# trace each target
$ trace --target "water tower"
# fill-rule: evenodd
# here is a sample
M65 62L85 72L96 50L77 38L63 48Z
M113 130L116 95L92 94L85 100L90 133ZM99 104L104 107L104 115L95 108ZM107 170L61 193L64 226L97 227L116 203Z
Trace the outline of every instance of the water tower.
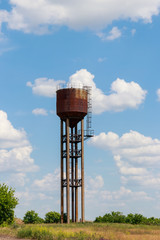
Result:
M64 189L66 189L66 203L67 223L71 222L70 221L70 211L72 218L72 222L78 222L78 189L81 189L81 222L85 222L84 209L84 140L88 138L93 136L93 132L91 129L91 88L89 87L76 88L72 87L68 87L57 90L57 114L60 118L61 124L61 184L61 223L63 223L64 211L64 197L65 199ZM86 130L84 130L84 119L87 115L86 122Z

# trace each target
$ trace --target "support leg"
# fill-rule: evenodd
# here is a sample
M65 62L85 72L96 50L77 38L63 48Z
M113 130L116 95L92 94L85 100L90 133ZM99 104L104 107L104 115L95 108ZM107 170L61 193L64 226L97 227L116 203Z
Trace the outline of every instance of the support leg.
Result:
M72 152L71 156L72 154L71 161L71 175L72 189L71 187L72 191L72 222L76 221L75 220L74 215L74 203L75 205L74 200L74 162L73 151L74 153L73 149L74 151L73 146L74 148L73 143L73 128L71 128L71 142L72 140L71 145L71 154Z
M81 176L82 180L81 193L81 220L84 224L85 220L84 213L84 119L82 119L81 122Z
M63 223L64 206L64 196L63 192L64 194L63 181L63 121L61 118L61 223Z
M70 190L69 181L70 175L69 170L70 164L69 159L70 161L69 152L69 119L66 119L66 177L67 183L66 194L66 198L67 202L66 200L67 214L67 222L69 225L70 221Z
M78 222L78 187L75 187L75 221ZM78 177L78 158L75 158L75 179L77 183ZM77 155L77 143L75 143L75 152L76 154L74 155ZM77 139L77 126L76 124L75 131L75 135Z

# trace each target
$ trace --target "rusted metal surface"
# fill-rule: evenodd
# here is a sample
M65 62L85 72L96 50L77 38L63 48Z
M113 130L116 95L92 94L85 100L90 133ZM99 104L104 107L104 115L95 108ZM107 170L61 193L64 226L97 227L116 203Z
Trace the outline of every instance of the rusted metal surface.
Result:
M77 224L78 220L78 187L76 187L75 190L75 221ZM75 179L76 183L78 179L78 159L79 158L75 157ZM75 143L75 152L77 153L78 148L78 144L76 141ZM75 130L75 134L76 136L78 135L78 131L77 126L76 124Z
M85 223L83 222L85 222L85 218L84 216L85 212L84 207L84 119L82 119L81 122L81 137L82 135L81 140L81 155L82 153L81 160L81 176L82 180L81 195L81 222Z
M63 180L64 182L63 177L64 166L63 159L63 120L61 120L61 184L60 182L61 186L61 223L63 223L64 207L64 195Z
M73 186L74 182L74 159L72 156L71 161L71 175L72 189L72 221L73 223L75 218L74 217L74 190L75 190ZM73 154L74 149L74 145L72 140L71 147L71 151ZM71 136L73 136L73 127L71 130Z
M68 117L70 120L70 127L74 127L77 123L78 122L87 115L88 105L87 99L88 95L87 91L85 89L81 88L67 88L65 89L61 89L57 91L57 114L61 119L66 120Z
M70 188L69 184L70 180L70 163L69 148L69 120L67 117L66 122L66 135L67 139L66 144L66 154L67 152L66 161L66 175L67 183L66 198L67 215L67 222L69 225L70 221Z
M79 187L81 190L81 222L85 222L84 185L84 140L94 135L93 134L91 129L91 101L90 92L88 87L78 88L74 88L70 87L72 88L68 88L57 90L57 114L61 120L61 223L65 222L64 221L63 216L65 207L67 214L67 223L71 222L70 221L70 214L72 217L72 222L78 222L78 209L79 205L78 203ZM84 130L84 118L87 114L87 119L86 130ZM81 176L78 175L78 164L81 168ZM66 196L64 193L64 187L65 188Z

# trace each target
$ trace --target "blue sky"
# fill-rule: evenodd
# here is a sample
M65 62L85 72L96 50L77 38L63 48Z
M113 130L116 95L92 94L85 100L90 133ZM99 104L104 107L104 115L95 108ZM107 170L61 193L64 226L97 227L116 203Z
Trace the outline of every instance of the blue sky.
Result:
M4 182L15 188L19 203L16 212L17 217L23 217L25 212L32 209L39 213L42 217L49 211L60 211L59 177L60 157L60 146L59 119L56 115L56 101L55 94L56 88L60 83L87 84L92 86L93 109L92 126L96 136L85 143L85 192L86 219L91 220L110 211L120 211L126 214L131 213L141 213L146 216L160 217L160 208L159 204L160 196L160 176L159 172L160 164L160 89L159 71L160 53L160 0L129 0L100 1L96 0L74 1L38 0L34 3L30 0L0 0L0 7L0 149L0 182Z

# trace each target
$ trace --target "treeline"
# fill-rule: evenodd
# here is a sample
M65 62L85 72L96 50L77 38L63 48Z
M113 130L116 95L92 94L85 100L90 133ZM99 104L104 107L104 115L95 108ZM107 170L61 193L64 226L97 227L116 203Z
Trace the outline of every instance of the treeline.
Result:
M37 213L33 210L29 211L27 211L23 219L23 222L27 224L32 223L59 223L60 221L61 215L57 212L49 211L51 212L46 213L44 219L38 216L38 213ZM67 222L67 216L64 212L64 222Z
M114 212L114 211L110 213L105 214L102 218L101 216L97 217L96 218L94 222L105 223L120 223L137 224L155 225L160 225L160 219L158 218L151 217L149 218L142 216L144 215L138 214L133 214L131 213L126 216L122 214L124 213L118 212Z
M160 218L156 218L152 217L149 218L145 217L141 214L133 214L131 213L126 216L122 213L120 212L115 212L113 211L110 213L105 214L102 218L101 216L97 217L96 218L94 222L101 223L122 223L135 224L154 225L160 225ZM26 212L26 213L23 219L24 223L28 224L29 223L60 223L60 219L61 217L59 213L51 211L47 213L46 214L44 218L44 219L39 217L37 213L34 211L33 210ZM67 216L65 212L64 214L64 223L68 222L67 221Z

